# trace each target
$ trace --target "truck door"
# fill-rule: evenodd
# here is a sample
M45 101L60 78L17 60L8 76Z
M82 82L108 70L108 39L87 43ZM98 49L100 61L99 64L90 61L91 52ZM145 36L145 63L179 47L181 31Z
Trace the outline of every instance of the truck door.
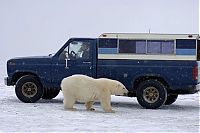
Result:
M65 48L63 48L63 49L57 57L56 59L55 57L53 62L52 69L52 82L56 87L61 85L60 84L61 80L66 77L70 76L74 74L82 74L87 75L93 77L95 77L96 69L96 40L94 39L70 39L67 43Z

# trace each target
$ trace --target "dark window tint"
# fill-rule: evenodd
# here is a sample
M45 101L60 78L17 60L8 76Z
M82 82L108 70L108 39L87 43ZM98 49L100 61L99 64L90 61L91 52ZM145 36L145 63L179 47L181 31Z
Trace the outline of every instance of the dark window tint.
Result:
M176 48L179 49L196 49L196 40L194 39L177 39L176 42Z
M120 40L119 43L119 53L136 53L136 41L132 40Z
M99 48L117 48L117 39L99 39Z
M146 52L146 41L144 40L120 40L119 43L119 53L132 53L145 54Z

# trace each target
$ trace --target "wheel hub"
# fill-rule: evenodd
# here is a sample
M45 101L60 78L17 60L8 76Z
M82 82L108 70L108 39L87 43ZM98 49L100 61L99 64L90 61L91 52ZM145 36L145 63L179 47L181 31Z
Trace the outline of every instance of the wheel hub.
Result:
M28 83L23 84L22 89L22 94L25 96L30 98L31 97L35 96L37 92L37 87L35 83L31 82L26 82Z
M159 96L159 90L158 92L157 88L153 87L147 87L144 91L143 96L144 100L149 103L154 103L158 100Z

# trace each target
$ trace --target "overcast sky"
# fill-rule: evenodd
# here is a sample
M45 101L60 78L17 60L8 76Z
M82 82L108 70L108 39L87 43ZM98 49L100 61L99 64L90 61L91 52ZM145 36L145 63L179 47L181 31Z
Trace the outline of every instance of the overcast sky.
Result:
M90 37L94 38L98 37L101 33L108 32L143 33L147 33L149 29L154 33L199 33L199 4L198 0L0 0L0 59L0 64L5 65L7 59L20 56L45 55L50 53L54 53L71 37Z

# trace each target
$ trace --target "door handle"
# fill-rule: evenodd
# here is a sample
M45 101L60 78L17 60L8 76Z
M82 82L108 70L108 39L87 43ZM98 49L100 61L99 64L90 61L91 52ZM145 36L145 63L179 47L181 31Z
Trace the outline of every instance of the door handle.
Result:
M91 62L83 62L83 64L91 64Z

